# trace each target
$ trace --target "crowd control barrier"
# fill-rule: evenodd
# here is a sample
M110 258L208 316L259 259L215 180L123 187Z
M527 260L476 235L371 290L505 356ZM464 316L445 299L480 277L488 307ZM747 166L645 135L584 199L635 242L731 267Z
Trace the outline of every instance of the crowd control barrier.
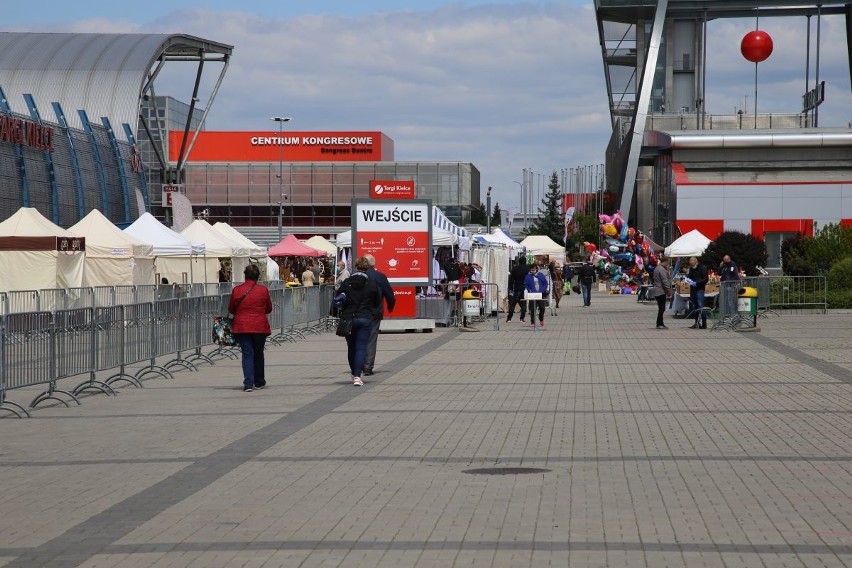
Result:
M217 358L238 356L238 350L212 344L211 330L214 317L227 314L232 283L208 285L99 287L54 291L35 290L4 293L0 298L0 397L0 409L22 418L30 416L29 410L49 400L66 405L73 401L80 405L79 393L90 390L112 395L117 382L141 388L147 377L172 378L177 370L196 371L199 364L214 364ZM295 341L308 335L327 332L332 286L288 288L271 282L273 337ZM43 386L28 407L9 399L9 393L21 388ZM74 377L85 378L71 391L58 388L57 381ZM47 310L11 311L16 308L51 307ZM137 301L129 304L119 303L129 299Z

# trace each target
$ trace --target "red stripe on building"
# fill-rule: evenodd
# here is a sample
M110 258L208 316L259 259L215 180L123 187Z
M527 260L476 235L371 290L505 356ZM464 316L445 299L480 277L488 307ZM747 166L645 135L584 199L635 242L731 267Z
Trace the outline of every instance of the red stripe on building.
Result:
M711 240L715 240L724 230L724 220L718 219L706 220L684 219L678 219L677 224L682 234L688 233L690 231L696 229Z
M751 235L763 239L766 232L797 232L805 236L813 236L813 220L809 219L756 219L752 221Z

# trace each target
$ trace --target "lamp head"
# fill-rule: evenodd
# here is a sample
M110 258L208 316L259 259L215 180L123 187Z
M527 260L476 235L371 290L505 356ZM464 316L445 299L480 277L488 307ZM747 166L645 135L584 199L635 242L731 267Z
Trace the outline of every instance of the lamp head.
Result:
M290 117L274 116L275 117L271 117L271 120L278 122L288 122L292 119Z

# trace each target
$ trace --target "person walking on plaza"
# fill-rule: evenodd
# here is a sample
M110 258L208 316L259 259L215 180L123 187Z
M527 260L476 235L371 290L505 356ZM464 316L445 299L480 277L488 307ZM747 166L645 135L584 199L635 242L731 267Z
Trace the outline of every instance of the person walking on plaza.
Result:
M732 284L723 284L726 282L737 282L740 280L739 267L732 261L730 256L726 254L723 256L719 271L720 277L720 294L723 294L726 315L733 315L736 311L738 285Z
M341 284L336 298L342 298L342 303L341 319L352 319L352 329L350 334L346 336L348 361L353 385L358 386L363 386L362 374L366 374L364 370L368 347L375 321L374 312L377 306L381 310L381 297L377 283L368 276L367 272L372 265L365 257L356 259L355 272Z
M697 257L692 256L689 260L690 267L687 272L687 278L690 282L690 294L691 314L694 315L695 323L689 328L694 329L706 329L707 312L702 309L704 305L705 287L708 281L708 272L705 266L699 263Z
M543 299L548 293L547 276L542 272L535 263L529 266L529 271L525 279L525 289L527 293L539 293ZM538 312L538 319L541 327L544 327L543 319L545 310L545 299L529 300L528 307L530 314L531 324L534 328L536 320L536 312Z
M596 271L590 260L588 259L578 268L578 280L581 287L584 307L590 306L591 300L591 288L597 278Z
M366 270L367 277L376 283L380 296L383 300L389 313L392 313L395 305L395 298L393 290L386 275L376 269L375 266L376 261L374 256L367 253L364 257L370 265ZM374 366L376 354L378 337L382 319L383 319L383 304L381 299L378 304L373 310L374 317L371 332L367 346L366 357L364 364L363 375L370 376L374 374Z
M663 316L668 298L672 296L671 276L668 270L669 266L669 258L661 257L658 261L658 265L653 269L648 295L656 300L658 308L656 323L656 329L668 329L664 323Z
M516 305L520 304L520 321L525 322L527 303L523 299L525 287L525 278L529 271L529 267L523 257L519 257L517 263L511 270L509 274L508 285L508 310L506 322L511 322L513 317Z
M564 285L563 269L560 263L557 262L553 267L552 271L552 292L555 303L555 308L559 308L559 303L563 295L564 291L563 289Z
M232 330L242 352L243 392L250 392L254 389L262 389L266 385L265 372L264 350L266 339L271 333L271 327L267 316L273 308L268 288L257 282L260 272L256 265L251 264L244 269L245 282L233 288L230 298L228 310L234 314Z

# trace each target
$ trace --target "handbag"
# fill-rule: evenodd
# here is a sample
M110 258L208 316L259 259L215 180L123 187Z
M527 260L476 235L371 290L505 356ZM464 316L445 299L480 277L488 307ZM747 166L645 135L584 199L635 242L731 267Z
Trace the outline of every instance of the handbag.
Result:
M217 344L221 347L230 347L235 346L237 342L232 330L233 322L233 318L225 316L215 316L212 330L212 336L213 342ZM236 310L256 285L256 282L242 295L236 305Z
M563 286L563 293L566 295L570 295L571 291L571 285L570 281L566 281Z
M232 330L233 318L221 316L215 316L212 330L213 342L222 347L231 347L236 345L236 340Z
M340 318L336 331L336 335L342 337L346 337L351 336L353 327L353 318Z

